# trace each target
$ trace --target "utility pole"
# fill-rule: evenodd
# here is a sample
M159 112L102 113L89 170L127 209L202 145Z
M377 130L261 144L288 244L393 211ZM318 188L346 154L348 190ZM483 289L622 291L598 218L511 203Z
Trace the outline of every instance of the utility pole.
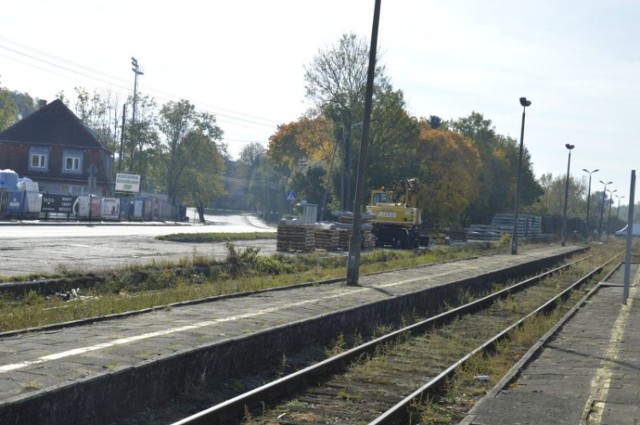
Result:
M623 303L626 304L629 296L630 288L630 275L631 253L633 233L634 221L635 190L636 182L636 177L635 170L631 170L630 194L629 201L628 219L627 221L628 225L627 229L626 242L625 263L624 272L623 299Z
M353 215L352 232L350 240L347 267L347 275L346 284L350 286L358 286L362 236L361 233L361 212L368 159L368 143L372 104L378 34L381 0L376 0L375 2L373 23L366 88L364 117L356 183Z
M123 104L122 122L121 131L121 138L119 150L118 171L119 172L123 171L122 170L122 165L123 157L122 159L123 152L123 148L125 136L125 131L126 109L126 104L127 103Z

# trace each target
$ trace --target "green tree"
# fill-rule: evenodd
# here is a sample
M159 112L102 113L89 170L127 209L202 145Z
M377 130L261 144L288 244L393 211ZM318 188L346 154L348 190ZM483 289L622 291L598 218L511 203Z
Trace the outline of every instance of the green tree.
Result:
M447 124L449 128L461 133L473 141L480 155L481 165L479 177L480 184L479 195L469 207L469 218L471 222L480 223L488 223L495 213L512 211L518 170L519 146L514 139L497 134L491 120L484 118L482 114L473 111L470 116L462 118ZM543 192L540 186L535 179L529 153L524 146L521 174L521 188L519 202L523 208L532 205Z
M282 209L281 200L284 199L283 189L280 184L281 175L276 171L270 162L267 155L267 151L260 143L251 143L243 148L240 154L239 163L243 179L247 182L248 201L252 210L257 211L268 220L273 220L278 218L278 212Z
M36 111L38 107L36 101L26 92L22 93L15 91L10 91L11 95L16 105L18 112L18 119L22 119L25 118L32 113Z
M540 204L545 208L542 210L545 214L563 216L566 186L566 175L554 176L550 173L546 173L540 177L539 182L544 192L540 199ZM585 180L577 180L570 176L568 193L567 212L567 217L584 217L586 214L586 202L587 186ZM590 206L590 215L594 214L594 206L599 205L597 199L592 199ZM592 197L596 195L592 193Z
M6 89L0 87L0 131L1 131L7 128L17 121L18 117L18 110L15 102L10 92Z
M166 191L170 200L175 204L181 201L194 201L200 215L200 220L204 222L204 206L212 202L214 198L223 192L223 174L224 160L215 142L221 139L223 132L216 124L215 117L210 114L196 111L195 106L185 99L178 102L169 102L161 107L158 125L160 132L164 135L163 160L165 167L164 179Z
M427 123L429 124L432 129L437 129L441 127L443 123L443 120L438 116L434 115L430 115L428 119L427 118Z
M199 129L188 134L183 141L181 149L190 159L178 176L174 186L183 203L195 205L201 223L205 222L204 212L207 205L211 205L216 198L224 193L223 175L224 171L224 161L222 156L219 152L216 145L210 137Z
M368 190L382 186L388 186L394 181L401 179L415 177L416 170L420 167L420 162L415 153L415 141L419 134L419 125L416 119L408 115L405 109L405 104L403 92L394 90L390 85L377 88L376 101L373 106L370 133L370 143L367 175L368 181ZM355 145L359 148L360 142Z
M120 140L121 122L119 108L119 98L111 92L101 93L95 89L93 93L89 93L84 87L75 87L76 98L71 107L78 118L86 125L98 134L99 139L104 143L111 152L117 152Z
M142 175L145 180L152 178L155 180L162 180L161 176L164 170L157 168L163 164L161 159L162 155L162 148L156 123L157 119L157 105L154 99L145 95L138 95L136 106L136 119L134 123L130 118L125 130L124 145L122 151L122 168Z
M313 102L321 115L333 121L338 135L337 140L341 143L340 160L340 193L341 207L345 209L351 201L351 195L355 181L356 168L354 158L353 131L356 124L362 121L369 54L368 42L352 33L343 35L337 44L326 50L321 50L308 67L305 67L306 96ZM378 59L376 64L376 87L384 87L389 86L384 67Z

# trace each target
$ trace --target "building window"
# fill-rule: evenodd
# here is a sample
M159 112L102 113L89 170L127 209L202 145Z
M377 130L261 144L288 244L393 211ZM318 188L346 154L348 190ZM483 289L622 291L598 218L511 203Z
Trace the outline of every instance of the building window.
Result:
M70 150L65 149L63 153L62 171L65 173L81 174L82 166L82 152L77 150Z
M65 171L78 171L79 169L79 165L80 159L76 157L66 157L65 160Z
M29 170L45 171L49 170L48 169L49 149L40 147L31 147L29 154Z
M34 168L46 168L46 155L38 154L33 154L31 158L31 167Z

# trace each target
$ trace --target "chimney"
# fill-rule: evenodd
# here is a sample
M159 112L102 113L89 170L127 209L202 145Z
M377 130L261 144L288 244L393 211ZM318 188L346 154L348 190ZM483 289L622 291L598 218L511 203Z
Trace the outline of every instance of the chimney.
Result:
M38 109L40 109L47 105L47 100L39 99L38 102Z

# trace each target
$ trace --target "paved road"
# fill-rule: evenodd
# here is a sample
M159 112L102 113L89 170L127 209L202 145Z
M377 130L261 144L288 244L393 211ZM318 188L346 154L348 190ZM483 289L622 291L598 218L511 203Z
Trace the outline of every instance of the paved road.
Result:
M25 275L36 273L53 273L66 270L73 271L101 271L136 264L142 264L154 261L158 262L196 256L212 256L218 259L224 259L228 253L224 243L203 244L168 242L156 240L155 236L174 233L213 232L239 233L269 231L276 231L253 216L207 216L208 225L190 224L162 225L158 223L145 225L113 224L98 224L50 225L33 223L4 225L0 226L0 276L6 277ZM242 249L251 246L259 247L263 254L275 253L276 246L275 239L243 242L234 242L235 246Z

